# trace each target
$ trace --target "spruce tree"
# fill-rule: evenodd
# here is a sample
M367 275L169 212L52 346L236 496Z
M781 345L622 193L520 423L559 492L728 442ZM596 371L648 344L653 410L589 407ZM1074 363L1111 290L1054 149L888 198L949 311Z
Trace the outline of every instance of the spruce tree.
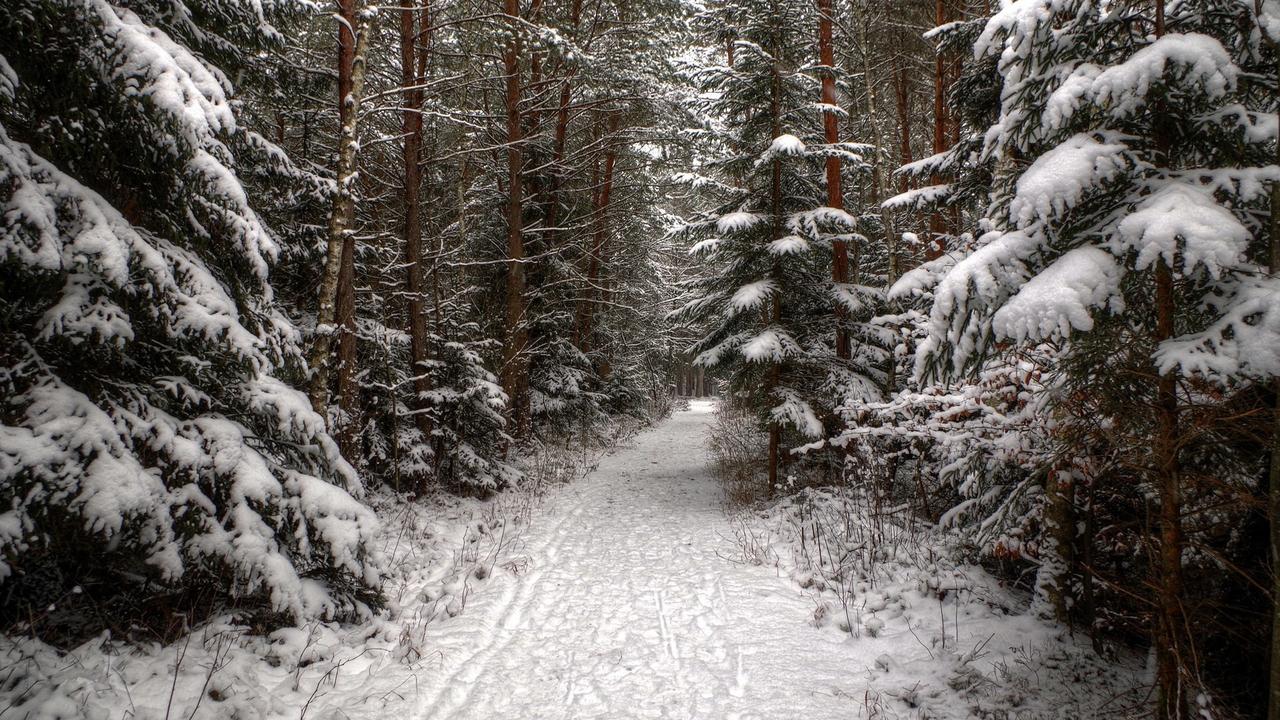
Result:
M725 368L733 388L744 394L769 432L769 485L778 485L784 430L808 441L824 437L824 419L832 410L831 398L850 392L866 396L878 393L875 364L883 358L872 345L855 342L851 361L835 357L835 305L840 302L853 314L867 309L853 285L832 285L832 244L858 239L859 221L843 209L829 207L824 185L826 157L837 154L851 171L865 167L860 154L868 148L846 143L826 144L822 124L819 81L811 70L816 51L818 16L810 6L760 0L727 3L713 9L706 22L717 44L727 36L719 21L732 20L731 66L714 64L695 73L708 100L704 113L718 157L706 163L707 170L686 178L707 196L706 209L684 226L681 232L694 241L693 250L709 267L695 282L697 294L683 309L684 316L705 328L706 334L692 346L700 365Z
M10 38L0 59L0 298L1 366L0 494L5 532L0 543L0 576L23 587L24 578L53 574L57 584L106 595L154 582L169 589L197 588L294 618L354 614L376 595L380 572L372 540L377 520L358 500L362 486L302 394L286 382L300 379L299 333L275 303L268 272L283 248L258 213L238 175L241 157L272 156L284 182L301 177L273 144L244 126L229 77L252 77L258 54L283 42L271 22L305 10L302 5L216 2L197 5L133 3L126 7L99 0L22 0L0 15L0 31Z
M983 134L981 158L995 169L984 233L940 279L917 367L922 374L960 374L982 366L1006 342L1025 347L1047 341L1060 344L1067 398L1084 392L1108 400L1100 405L1110 420L1108 434L1158 504L1152 571L1156 595L1151 627L1157 662L1157 716L1186 718L1201 682L1186 616L1186 512L1212 501L1213 486L1199 478L1237 479L1247 469L1211 438L1224 427L1204 418L1220 393L1207 391L1206 381L1230 390L1237 381L1277 374L1277 283L1260 265L1265 244L1259 232L1271 136L1258 121L1276 102L1254 80L1261 53L1250 9L1243 4L1185 2L1116 8L1084 0L1009 3L993 16L974 46L978 64L997 59L1002 85L999 115Z

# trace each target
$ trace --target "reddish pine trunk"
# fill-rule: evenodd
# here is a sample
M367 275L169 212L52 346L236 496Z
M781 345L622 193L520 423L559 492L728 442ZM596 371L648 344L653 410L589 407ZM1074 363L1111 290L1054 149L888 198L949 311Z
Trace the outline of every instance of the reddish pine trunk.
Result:
M1189 718L1188 678L1192 660L1183 602L1183 535L1181 521L1182 498L1178 452L1179 438L1179 410L1176 392L1176 377L1172 371L1158 374L1156 407L1158 426L1154 445L1157 485L1160 495L1157 621L1156 626L1156 715L1159 720L1184 720ZM1155 269L1156 332L1153 338L1156 346L1174 336L1175 296L1172 260L1161 258ZM1167 160L1171 143L1168 133L1160 126L1164 114L1157 107L1155 137L1158 160ZM1164 35L1164 0L1156 0L1156 37Z
M412 387L415 395L410 407L414 413L414 420L425 442L431 442L433 428L424 397L432 389L425 364L430 357L421 263L422 241L420 191L422 182L421 163L423 132L422 106L424 93L421 86L425 80L426 52L418 43L426 44L430 10L424 6L421 12L422 36L418 39L415 6L416 0L402 0L400 38L404 110L402 120L404 139L402 158L404 178L403 196L405 215L403 245L404 259L407 276L408 306L408 330L410 337ZM418 479L420 493L425 491L426 474Z
M562 81L553 142L553 153L550 184L548 194L548 207L546 215L547 248L550 252L555 248L560 207L559 195L561 184L569 121L569 114L572 97L572 80L574 73L571 69ZM570 21L571 32L576 36L581 14L581 0L573 0Z
M337 439L344 456L353 458L358 449L356 439L359 389L355 380L355 370L357 362L357 343L355 313L354 267L354 236L349 233L345 238L342 249L337 302L337 319L340 327L337 350L337 375L339 407L345 417L337 432Z
M838 119L833 110L836 104L832 18L832 0L818 0L820 61L824 68L821 83L822 102L829 107L824 114L824 126L825 140L828 145L835 145L838 141ZM827 205L842 211L843 205L840 159L832 154L826 158ZM845 240L837 240L833 242L832 279L835 285L840 286L849 283L848 250ZM837 300L836 311L837 321L835 347L837 358L846 360L850 358L849 340L845 324L848 312L843 302Z
M611 197L616 159L616 146L614 138L618 130L620 122L620 113L614 112L609 115L605 140L606 145L602 183L600 191L596 196L594 212L594 229L588 265L586 296L580 312L579 333L579 347L582 352L589 353L592 347L592 336L596 297L601 294L599 288L601 263L606 247L608 232L607 213Z

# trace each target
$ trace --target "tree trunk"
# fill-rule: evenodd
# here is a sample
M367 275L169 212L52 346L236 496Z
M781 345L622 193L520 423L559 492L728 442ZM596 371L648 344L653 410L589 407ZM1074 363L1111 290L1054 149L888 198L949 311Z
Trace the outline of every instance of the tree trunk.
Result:
M1156 369L1158 377L1156 392L1157 436L1153 444L1156 486L1159 493L1158 591L1156 633L1156 715L1159 720L1183 720L1190 717L1186 682L1190 659L1183 599L1183 534L1181 520L1182 499L1178 453L1179 437L1179 411L1175 376L1172 371L1161 373ZM1156 347L1174 336L1175 305L1173 264L1168 258L1160 257L1155 270L1156 330L1153 339ZM1169 135L1161 125L1163 113L1158 106L1156 110L1155 145L1159 161L1166 160L1171 143ZM1156 0L1156 38L1165 34L1164 0Z
M1274 392L1271 451L1269 465L1269 508L1272 567L1272 596L1273 604L1271 650L1269 719L1280 720L1280 377L1272 382ZM1270 225L1269 270L1272 276L1280 275L1280 181L1273 181L1270 190ZM1276 163L1280 165L1280 143L1277 143ZM1280 71L1276 76L1280 80Z
M833 40L832 0L818 0L820 61L824 68L821 80L822 103L827 106L824 116L825 143L832 146L839 142L838 129L838 119L835 113L836 100L834 70L835 66ZM826 158L825 165L827 192L827 206L843 211L843 201L840 159L833 154ZM849 282L848 251L846 243L843 239L833 241L832 252L832 279L837 291ZM836 319L835 350L838 359L846 360L850 359L850 346L846 325L848 310L842 300L836 299Z
M1185 641L1186 623L1183 607L1181 501L1180 470L1178 458L1178 404L1176 394L1176 378L1171 371L1159 375L1157 387L1157 407L1158 425L1155 449L1156 474L1160 500L1159 525L1159 612L1157 646L1157 716L1162 720L1181 720L1187 717L1186 689L1183 682L1188 646ZM1174 296L1172 269L1163 257L1156 267L1156 296L1157 328L1155 338L1156 346L1173 336Z
M507 220L508 224L507 250L508 254L505 325L505 342L502 372L502 385L508 396L512 435L518 439L527 437L529 428L527 387L528 359L526 355L527 329L525 314L525 277L523 241L522 152L522 133L519 109L521 92L519 68L519 56L521 49L518 0L504 0L504 9L512 37L504 55L505 85L505 104L507 123L508 192Z
M892 79L895 96L895 105L900 134L899 141L901 165L906 165L914 161L911 143L911 121L912 113L909 80L895 55L892 70ZM889 249L889 271L892 278L900 277L902 272L900 251L896 236L891 238L891 245ZM898 193L906 193L910 188L909 179L906 174L901 174L899 181Z
M1269 465L1269 510L1272 569L1272 598L1273 606L1272 621L1269 708L1268 717L1272 720L1280 720L1280 378L1273 379L1272 436ZM1269 270L1272 276L1280 275L1280 181L1272 181L1270 196L1270 225ZM1276 163L1280 163L1280 143L1278 143Z
M403 243L405 270L407 275L408 311L407 325L410 338L412 387L415 395L410 405L415 423L425 442L430 443L434 429L426 397L432 388L426 364L429 359L429 344L424 296L422 264L422 237L420 191L422 182L421 163L423 133L422 105L427 54L425 46L428 41L429 3L421 8L421 37L417 37L418 31L416 0L401 0L400 43L404 107L402 121L403 136L402 159L404 178L403 196L405 217ZM417 479L419 494L425 491L426 473Z
M872 164L871 185L869 194L871 203L876 207L880 215L885 234L886 249L889 255L888 276L885 284L890 287L897 279L897 240L891 215L881 204L888 190L882 166L882 153L877 151ZM865 106L866 120L870 129L870 135L874 144L881 148L884 139L881 134L876 97L876 89L870 48L871 24L869 16L863 16L861 33L862 71L866 87ZM896 362L891 354L886 362L886 397L896 388ZM856 262L850 274L857 282L858 268Z
M359 105L365 77L365 50L367 38L358 0L341 0L338 48L338 102L340 122L340 132L336 171L337 187L329 217L326 261L321 281L315 340L309 357L310 379L309 398L313 409L327 416L335 323L345 320L340 313L340 287L351 285L353 273L342 272L347 259L354 256L354 238L352 234L355 207L353 187L358 173L358 145L357 140Z
M772 240L776 241L783 236L781 162L776 156L771 163L771 188L770 203L772 219ZM781 427L777 420L770 419L769 428L768 467L769 493L775 492L779 482ZM781 72L775 63L772 74L770 111L772 124L772 135L775 139L782 134L781 115ZM780 384L781 370L781 358L772 362L764 395L772 403L774 393ZM781 284L771 297L771 321L775 327L781 325ZM774 256L772 273L776 279L781 275L779 260Z
M1071 471L1065 469L1053 469L1048 472L1044 483L1045 499L1043 509L1043 540L1041 544L1040 559L1041 564L1036 573L1034 611L1040 617L1063 623L1069 622L1070 576L1075 533L1074 484Z
M945 101L945 90L947 82L947 64L940 48L935 53L934 80L934 110L933 151L935 155L945 152L948 146L948 112ZM947 232L941 212L935 209L930 218L930 236L926 245L924 259L928 261L940 257L944 248L943 235ZM935 0L935 25L940 26L947 22L946 0ZM943 182L936 172L931 175L930 183L935 186Z
M355 307L354 266L355 239L351 231L346 234L342 249L337 301L337 317L339 329L337 352L337 379L338 403L342 418L336 429L337 440L344 455L350 459L358 455L357 443L359 391L355 378L355 371L357 364L357 335Z
M593 215L593 234L589 256L587 278L588 282L580 313L579 348L584 354L592 350L592 336L596 297L600 292L600 267L608 237L608 227L607 216L612 190L617 151L614 137L618 132L621 116L617 111L610 113L607 123L607 132L604 138L605 146L603 177L601 187L596 199Z
M547 252L553 252L557 244L560 201L559 196L564 169L563 165L566 148L572 97L572 81L576 71L570 69L562 81L554 133L550 182L547 199L546 224ZM570 26L572 37L576 39L580 18L582 0L573 0L571 8Z

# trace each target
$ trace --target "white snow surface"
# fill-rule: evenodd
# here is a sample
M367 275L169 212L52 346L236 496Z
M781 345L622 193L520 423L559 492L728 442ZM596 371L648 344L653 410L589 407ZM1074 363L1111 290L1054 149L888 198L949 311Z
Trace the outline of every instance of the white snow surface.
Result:
M808 625L814 607L798 587L772 570L728 561L735 552L718 485L709 476L703 440L711 416L711 403L695 402L691 410L638 437L633 446L608 457L555 508L556 517L529 540L530 570L501 591L488 593L445 642L445 682L432 682L420 705L427 720L503 718L831 718L848 716L850 701L834 691L855 686L854 667L833 638Z
M579 481L555 486L540 507L452 498L429 505L384 504L383 516L409 516L410 522L388 521L387 553L398 559L390 612L358 626L318 622L257 637L220 620L169 646L128 647L99 637L64 656L35 640L0 637L0 661L14 670L0 697L13 720L211 718L322 720L492 720L587 719L754 720L925 717L952 720L1020 709L1033 717L1094 717L1099 703L1133 680L1129 670L1121 670L1017 609L1022 604L979 569L952 564L916 539L879 549L867 575L845 560L866 554L850 535L839 571L788 559L814 522L843 506L833 495L800 497L756 514L726 515L721 487L712 476L705 443L715 415L713 401L693 401L690 409L633 438ZM831 583L846 582L856 604L841 609Z
M1019 341L1040 340L1056 337L1069 338L1073 330L1090 331L1094 324L1092 313L1095 309L1110 305L1119 310L1122 303L1118 292L1123 269L1110 254L1099 248L1087 246L1071 250L1029 280L995 314L991 322L997 335Z

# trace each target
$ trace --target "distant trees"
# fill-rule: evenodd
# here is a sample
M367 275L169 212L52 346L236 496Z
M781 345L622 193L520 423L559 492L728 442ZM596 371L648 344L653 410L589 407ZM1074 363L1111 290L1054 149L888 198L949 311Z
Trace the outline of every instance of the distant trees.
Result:
M635 314L635 305L606 288L645 270L661 230L652 228L654 172L648 163L632 161L629 146L658 116L648 98L661 80L660 41L629 29L645 18L679 15L663 4L503 3L496 14L477 1L409 3L368 18L366 101L359 110L360 170L353 184L352 275L341 274L340 287L353 286L354 320L338 337L350 337L355 347L335 354L336 367L354 367L349 386L339 376L337 424L349 429L350 446L343 449L360 469L399 488L424 492L435 483L487 492L518 476L516 459L522 445L561 431L590 429L617 412L641 414L665 378L648 368L636 374L636 360L656 351L651 345L600 341L646 316L661 317L663 302ZM630 265L608 256L612 234L629 236ZM614 229L610 220L616 212L635 212L639 221ZM630 314L604 312L610 306L630 309ZM344 351L357 354L359 362L342 360ZM305 316L312 308L300 299L298 311Z

